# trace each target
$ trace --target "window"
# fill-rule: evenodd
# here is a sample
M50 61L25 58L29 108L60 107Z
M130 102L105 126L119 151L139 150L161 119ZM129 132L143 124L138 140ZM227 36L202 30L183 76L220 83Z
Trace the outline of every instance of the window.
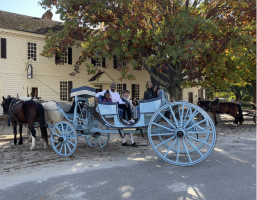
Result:
M28 42L28 60L31 59L35 61L37 61L37 47L36 43L32 43Z
M125 64L125 62L119 62L117 57L115 56L113 57L114 61L114 69L120 68L124 66Z
M0 52L1 58L5 58L6 60L7 56L6 49L7 49L6 44L6 38L1 38L1 44L0 42L1 47L1 51Z
M67 101L68 99L68 82L66 81L60 81L60 100L63 101Z
M93 59L92 57L91 59L91 64L92 64L96 67L101 67L105 68L105 58L102 59L102 63L99 58Z
M117 92L118 92L121 97L122 95L122 93L125 89L126 91L126 84L117 84Z
M139 93L140 95L139 85L137 84L132 84L132 99L137 98L135 99L139 100Z
M67 52L65 52L64 54L63 52L61 59L61 63L67 63Z

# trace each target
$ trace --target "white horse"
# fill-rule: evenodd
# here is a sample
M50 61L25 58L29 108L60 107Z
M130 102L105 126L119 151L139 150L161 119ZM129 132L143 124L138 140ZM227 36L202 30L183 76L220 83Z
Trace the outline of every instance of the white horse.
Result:
M54 101L48 101L50 102L42 103L42 104L44 108L45 114L45 121L51 124L55 124L63 120L64 116L63 115L56 106L56 102ZM30 135L30 141L32 138L32 145L30 149L32 151L36 149L36 142L35 138L31 136L30 131L27 127L27 135ZM31 97L20 97L20 99L26 101L31 99ZM37 132L40 133L40 128L37 128ZM47 148L47 144L44 143L44 148ZM33 99L36 101L37 101L37 99Z

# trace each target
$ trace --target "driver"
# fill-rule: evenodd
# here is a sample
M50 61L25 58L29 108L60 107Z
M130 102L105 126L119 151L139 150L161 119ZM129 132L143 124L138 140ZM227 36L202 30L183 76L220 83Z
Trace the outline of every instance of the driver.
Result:
M109 90L112 100L112 102L118 102L118 108L122 109L123 111L123 119L122 121L127 124L133 123L135 121L130 117L132 117L131 114L130 108L128 104L122 101L122 99L120 97L119 93L115 91L116 89L116 85L115 83L111 83L110 88L110 92ZM100 92L95 95L95 103L98 103L98 99L99 95L103 95L102 96L105 94L106 90L105 90L101 92ZM129 121L126 121L126 110L127 112L127 113Z

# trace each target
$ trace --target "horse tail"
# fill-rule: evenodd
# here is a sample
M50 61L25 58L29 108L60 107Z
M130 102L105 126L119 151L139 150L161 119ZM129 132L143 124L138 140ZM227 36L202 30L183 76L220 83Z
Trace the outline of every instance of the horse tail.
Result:
M238 115L239 119L239 123L242 124L244 121L241 107L238 103L237 105L238 107L239 117Z
M39 103L37 103L37 107L39 112L39 119L41 134L41 136L45 141L48 146L48 138L46 126L45 115L43 105Z

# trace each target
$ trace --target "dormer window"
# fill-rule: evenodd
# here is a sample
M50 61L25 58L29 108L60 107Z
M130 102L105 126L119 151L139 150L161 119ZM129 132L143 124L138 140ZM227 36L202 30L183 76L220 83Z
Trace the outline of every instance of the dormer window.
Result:
M37 61L37 44L35 43L28 42L28 60L31 59L34 61Z

